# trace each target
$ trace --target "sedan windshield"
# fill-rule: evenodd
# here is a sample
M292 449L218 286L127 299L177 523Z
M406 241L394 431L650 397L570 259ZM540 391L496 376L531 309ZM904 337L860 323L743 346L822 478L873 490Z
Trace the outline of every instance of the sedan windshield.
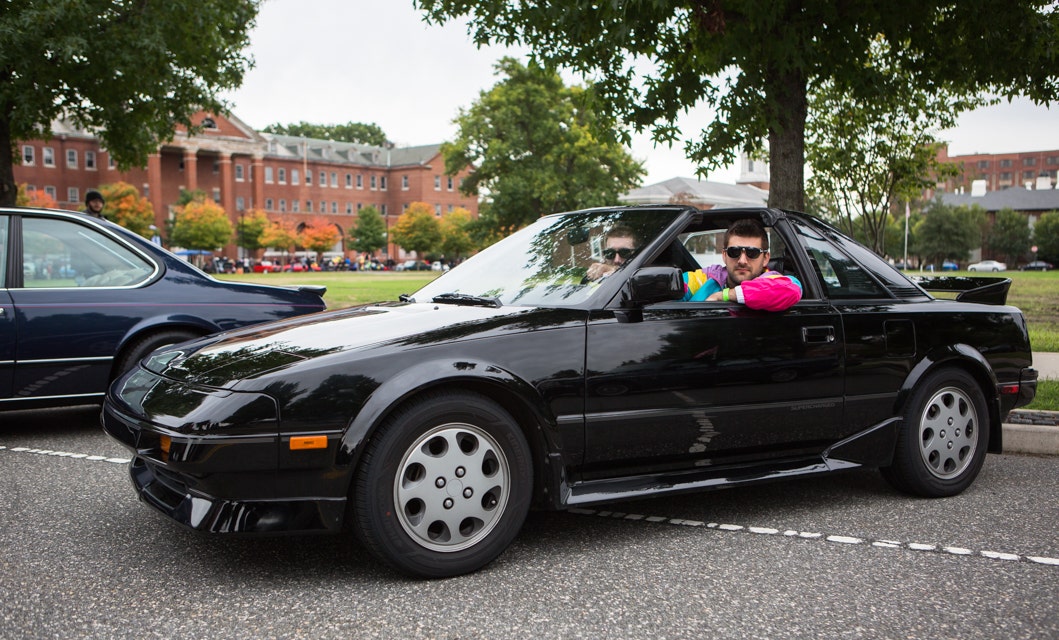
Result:
M671 224L681 212L678 208L661 208L617 211L604 209L547 216L491 246L427 285L412 296L413 301L468 304L473 299L486 305L555 306L571 306L581 304L594 293L603 279L621 270L636 258L640 250Z

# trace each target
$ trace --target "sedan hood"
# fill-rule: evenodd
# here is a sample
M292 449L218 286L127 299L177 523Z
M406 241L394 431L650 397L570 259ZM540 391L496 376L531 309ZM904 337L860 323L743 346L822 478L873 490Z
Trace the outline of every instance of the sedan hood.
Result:
M511 317L534 313L535 309L523 307L488 308L422 303L394 303L350 308L229 332L203 342L192 343L157 353L145 362L146 368L168 378L211 387L232 388L242 381L285 370L303 361L354 351L380 351L398 346L405 349L479 336L511 326Z

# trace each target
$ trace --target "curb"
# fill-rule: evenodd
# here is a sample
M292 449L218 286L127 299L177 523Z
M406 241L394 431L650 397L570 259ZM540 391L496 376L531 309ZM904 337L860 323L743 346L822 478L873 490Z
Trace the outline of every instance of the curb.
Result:
M1003 453L1018 453L1044 455L1059 455L1059 412L1049 411L1015 410L1010 412L1006 423L1002 424L1003 434Z

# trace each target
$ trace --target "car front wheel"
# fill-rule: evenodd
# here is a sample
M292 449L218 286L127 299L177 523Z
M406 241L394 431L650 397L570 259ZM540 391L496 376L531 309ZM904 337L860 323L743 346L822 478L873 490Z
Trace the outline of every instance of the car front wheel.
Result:
M927 497L944 497L958 494L970 486L980 471L987 449L989 425L986 404L979 385L967 372L955 369L946 369L929 374L915 389L905 411L892 465L882 470L884 476L894 487L906 492Z
M391 416L367 445L352 488L353 523L359 538L382 560L411 575L433 578L454 576L474 571L491 562L510 544L522 526L530 504L532 479L531 456L528 444L512 417L496 403L478 394L447 392L424 395Z

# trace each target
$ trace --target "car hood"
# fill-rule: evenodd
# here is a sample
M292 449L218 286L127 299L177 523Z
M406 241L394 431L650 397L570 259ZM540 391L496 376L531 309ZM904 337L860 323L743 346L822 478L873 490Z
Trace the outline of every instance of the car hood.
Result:
M405 350L478 337L526 327L527 317L539 313L540 309L523 307L486 308L426 303L394 303L386 305L372 305L327 312L225 333L213 338L155 353L145 364L147 369L171 379L208 387L235 388L242 382L265 376L290 374L289 369L307 361L360 351L371 352Z

